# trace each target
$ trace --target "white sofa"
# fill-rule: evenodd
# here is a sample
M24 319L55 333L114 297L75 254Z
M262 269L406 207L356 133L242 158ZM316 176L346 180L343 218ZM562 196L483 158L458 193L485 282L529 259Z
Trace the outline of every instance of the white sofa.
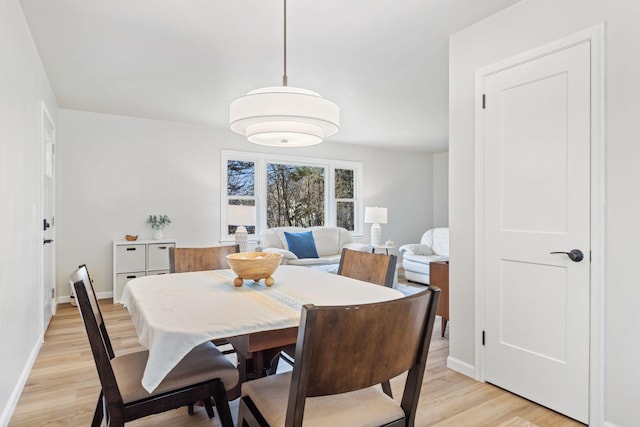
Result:
M424 233L419 244L407 244L400 247L399 250L403 255L403 259L402 263L406 279L412 281L429 285L430 263L434 261L445 261L449 259L449 229L446 227L430 229Z
M369 245L352 242L351 232L344 228L338 227L317 226L308 228L296 227L278 227L267 229L261 232L261 239L260 243L264 252L276 252L283 255L282 264L310 266L333 265L339 265L341 253L343 248L364 251L370 251ZM297 233L303 232L311 230L314 239L317 252L319 256L318 258L299 258L289 250L284 232Z

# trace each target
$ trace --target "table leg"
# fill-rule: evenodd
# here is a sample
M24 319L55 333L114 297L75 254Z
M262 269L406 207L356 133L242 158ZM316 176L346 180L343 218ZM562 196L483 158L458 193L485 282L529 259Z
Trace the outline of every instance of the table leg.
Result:
M444 337L445 333L445 330L447 325L448 319L444 317L442 317L441 320L441 337Z

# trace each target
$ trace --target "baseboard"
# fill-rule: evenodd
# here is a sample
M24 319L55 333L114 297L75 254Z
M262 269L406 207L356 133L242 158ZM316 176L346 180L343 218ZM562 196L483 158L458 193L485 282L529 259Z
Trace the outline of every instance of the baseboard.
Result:
M106 299L113 298L113 292L109 291L111 292L100 292L96 293L97 298L100 299Z
M451 369L462 374L475 379L475 367L472 365L450 356L447 359L447 365L446 363L447 368Z
M101 299L109 299L113 297L113 293L111 292L102 292L100 293L96 293L96 297L100 300ZM63 303L68 303L72 302L70 296L62 296L57 298L57 300L56 300L58 304Z
M70 303L70 296L60 296L62 297L58 297L56 301L58 303L56 304L66 303Z
M38 355L43 342L43 337L39 336L37 342L24 366L23 370L12 392L6 405L3 409L0 415L0 426L7 427L19 400L28 379L30 373Z

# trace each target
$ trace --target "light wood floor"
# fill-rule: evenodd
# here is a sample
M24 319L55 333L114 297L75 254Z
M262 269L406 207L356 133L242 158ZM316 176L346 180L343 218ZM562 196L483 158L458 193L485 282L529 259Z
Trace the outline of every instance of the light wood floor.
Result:
M59 305L46 334L45 341L9 425L14 427L23 426L89 426L99 391L99 382L84 328L81 322L77 308L67 304ZM578 423L554 412L488 384L481 383L445 368L448 351L448 338L440 338L440 326L438 321L435 327L428 364L420 400L416 426L498 426L503 427L526 426L583 426ZM100 300L101 306L116 355L140 349L135 331L127 311L119 305L114 305L108 300ZM142 419L128 424L132 426L220 426L215 418L212 424L202 408L197 408L195 416L189 416L185 408L176 410ZM400 397L403 385L402 378L397 378L392 381L394 396ZM237 400L230 403L234 418L237 413Z

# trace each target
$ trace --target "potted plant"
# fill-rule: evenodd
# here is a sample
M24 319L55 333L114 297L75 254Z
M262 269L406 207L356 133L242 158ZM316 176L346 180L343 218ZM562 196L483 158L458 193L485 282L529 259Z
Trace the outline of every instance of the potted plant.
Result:
M171 222L170 218L166 215L158 215L152 214L147 218L147 223L151 225L153 230L153 239L163 239L163 230L166 226L170 224Z

